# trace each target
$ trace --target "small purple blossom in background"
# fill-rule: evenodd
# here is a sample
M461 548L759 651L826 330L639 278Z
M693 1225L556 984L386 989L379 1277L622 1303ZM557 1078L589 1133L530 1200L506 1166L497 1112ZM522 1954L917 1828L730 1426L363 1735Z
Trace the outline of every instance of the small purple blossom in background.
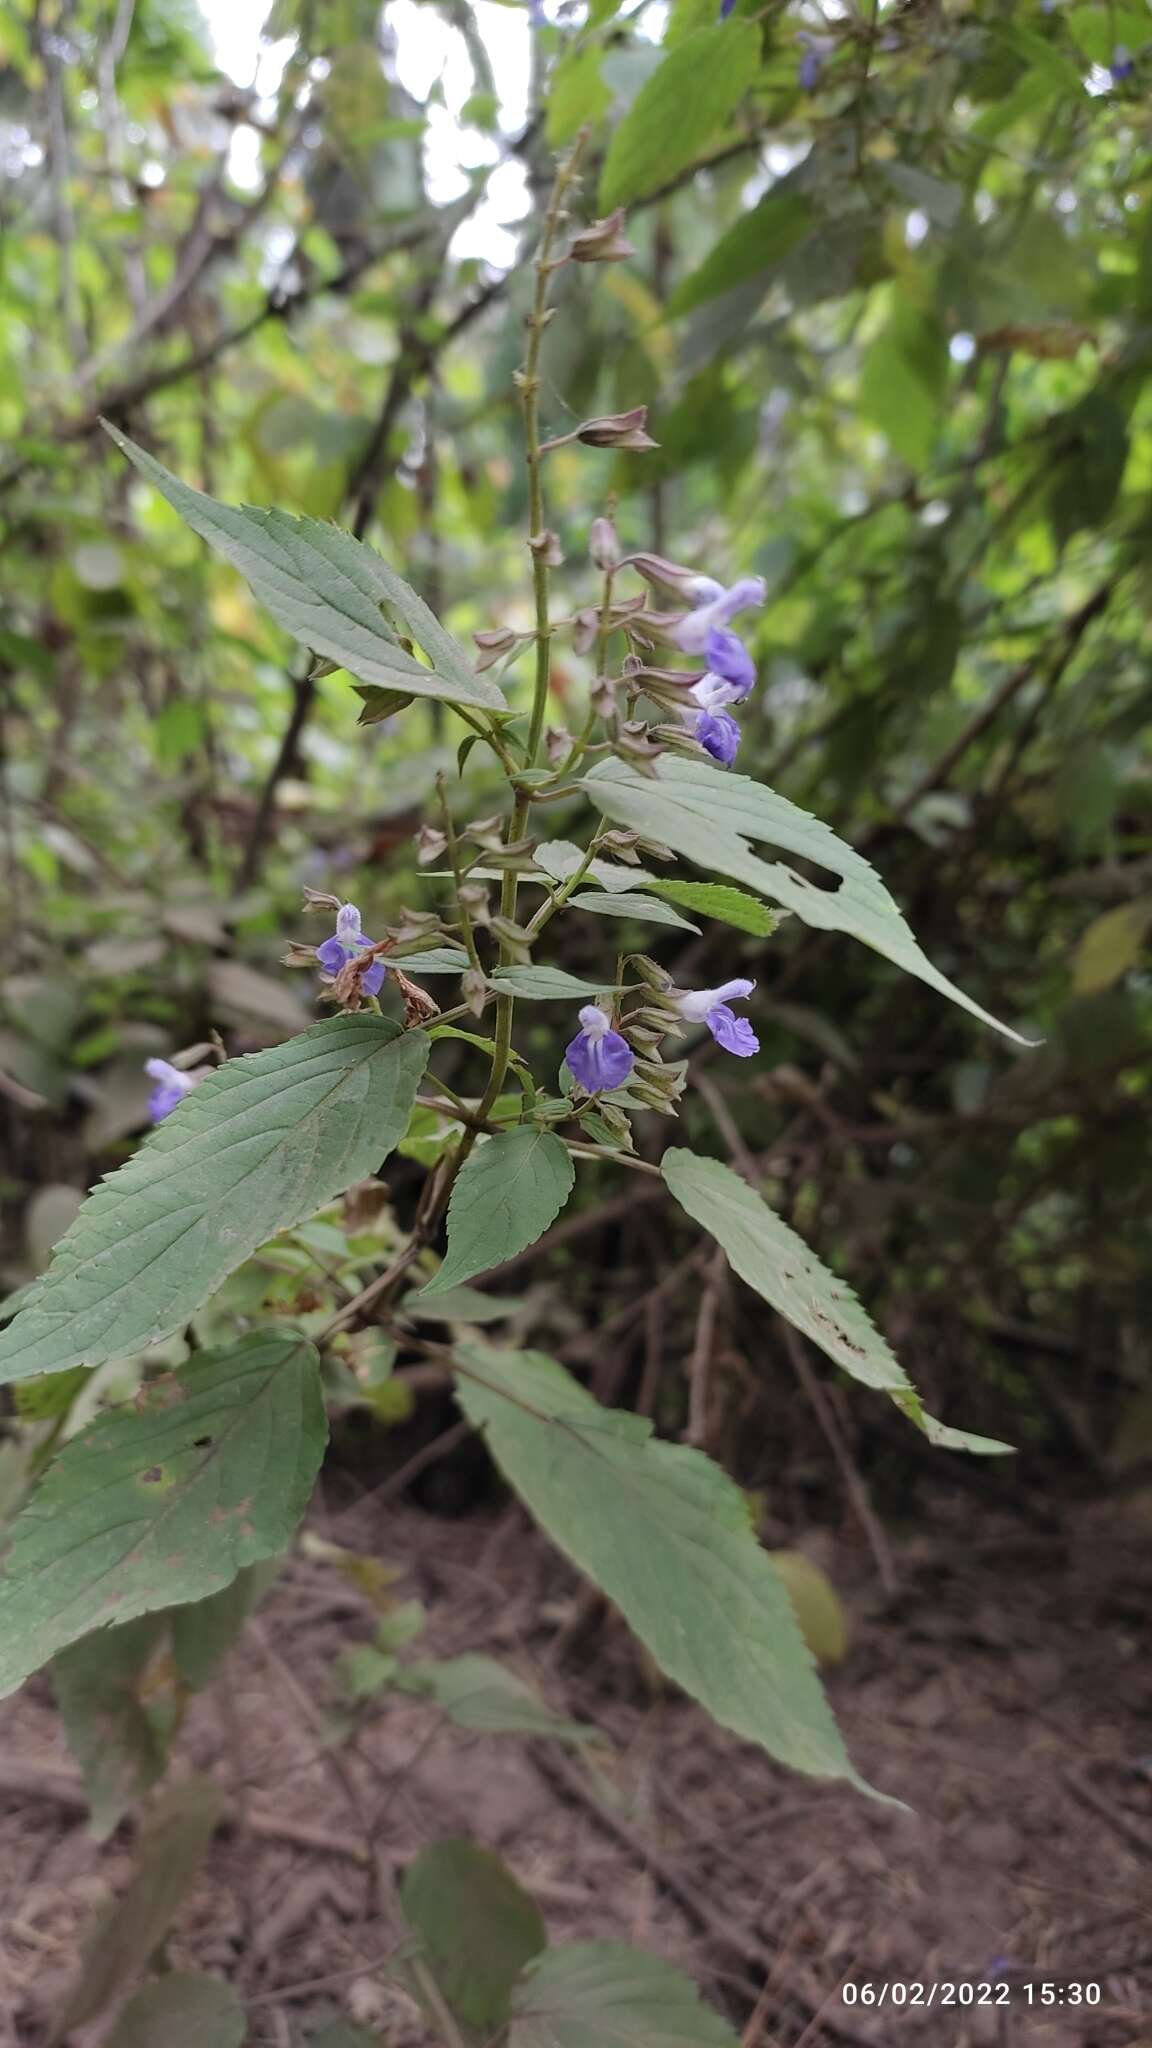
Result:
M760 1042L748 1020L735 1016L729 1005L729 1000L745 1000L754 990L756 982L742 978L736 978L710 990L674 993L670 998L686 1022L705 1023L717 1043L726 1051L739 1057L749 1057L760 1050Z
M359 909L354 904L344 903L338 911L335 934L316 949L316 959L327 975L335 978L351 958L374 943L362 933ZM376 961L365 971L360 985L365 995L376 996L383 984L387 969L382 961Z
M798 78L802 91L813 92L818 84L824 61L824 45L822 40L802 32L795 39L803 46L798 68Z
M758 577L741 579L727 588L712 578L700 576L693 579L687 589L694 605L674 630L674 638L681 651L691 654L705 654L709 632L727 627L734 616L743 609L763 604L766 592L764 581Z
M149 1098L149 1114L154 1124L158 1123L175 1109L183 1098L195 1088L201 1076L185 1073L163 1059L151 1058L145 1062L145 1071L156 1084Z
M1113 84L1119 84L1130 78L1135 72L1135 61L1129 49L1123 44L1114 47L1109 67L1109 71Z
M611 1028L609 1018L597 1004L582 1006L578 1014L582 1030L566 1047L565 1057L569 1070L581 1089L589 1095L619 1088L630 1078L634 1065L634 1053L622 1035Z
M737 0L721 0L719 12L719 18L722 20L727 19L733 11Z
M692 723L693 736L710 756L725 766L730 766L736 757L741 737L739 726L730 713L724 710L702 710L695 714Z

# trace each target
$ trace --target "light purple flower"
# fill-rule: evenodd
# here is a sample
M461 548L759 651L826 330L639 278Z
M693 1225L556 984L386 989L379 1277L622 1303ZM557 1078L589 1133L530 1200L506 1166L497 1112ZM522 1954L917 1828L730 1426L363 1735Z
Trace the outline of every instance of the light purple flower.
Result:
M334 978L340 973L347 961L373 943L361 930L360 912L354 904L344 903L338 911L335 934L316 949L316 958L327 975ZM382 961L376 959L362 976L361 987L365 994L375 997L383 984L387 969Z
M181 1100L194 1089L200 1076L185 1073L163 1059L151 1058L145 1062L145 1071L156 1084L149 1098L149 1113L153 1123L158 1123L175 1109Z
M798 79L802 90L809 93L814 91L819 81L824 61L824 52L818 39L802 32L796 39L803 47L798 69Z
M622 1035L611 1028L609 1018L598 1005L590 1004L582 1007L578 1014L582 1030L566 1047L565 1057L569 1070L582 1090L590 1095L622 1087L631 1076L635 1062L632 1050Z
M756 679L756 671L752 658L737 634L726 629L714 627L707 632L704 651L709 670L732 686L732 701L741 701L751 691Z
M1113 84L1122 83L1132 76L1135 70L1135 61L1129 49L1124 45L1118 45L1113 49L1109 70Z
M738 724L728 711L705 709L695 714L692 721L693 736L708 754L723 765L730 766L735 758L739 747L741 735Z
M745 1000L754 990L756 982L743 978L735 978L713 989L675 993L670 998L686 1022L705 1023L717 1043L725 1050L739 1057L749 1057L760 1050L760 1042L748 1020L736 1016L729 1006L729 1000Z
M694 606L675 629L673 638L682 651L693 655L706 652L709 633L727 627L734 616L743 609L763 604L766 592L764 581L758 577L742 579L727 588L710 577L695 577L686 588Z

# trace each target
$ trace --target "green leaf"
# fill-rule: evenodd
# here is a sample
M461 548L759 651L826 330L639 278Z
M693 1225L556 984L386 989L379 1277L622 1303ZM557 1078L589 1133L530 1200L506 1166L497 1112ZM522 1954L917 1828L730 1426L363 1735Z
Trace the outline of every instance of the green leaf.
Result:
M229 1985L218 1977L192 1972L172 1972L144 1986L127 2004L105 2043L103 2048L241 2048L249 2033L244 2009Z
M1093 995L1111 987L1142 960L1152 923L1152 897L1144 897L1108 910L1090 924L1078 944L1073 960L1072 983L1076 995Z
M827 1270L798 1236L737 1173L719 1161L673 1147L662 1156L661 1172L676 1201L721 1245L735 1271L767 1302L854 1378L864 1384L887 1393L933 1443L943 1447L1000 1454L1013 1448L997 1441L951 1429L925 1413L916 1390L850 1288Z
M697 1450L654 1440L648 1420L603 1408L549 1357L470 1344L456 1348L461 1373L456 1395L468 1419L483 1430L496 1461L552 1539L614 1602L665 1672L710 1711L716 1720L798 1770L862 1784L852 1769L780 1580L756 1539L745 1498L720 1469Z
M427 1037L368 1013L330 1019L269 1050L229 1061L182 1100L127 1164L100 1183L53 1254L52 1264L0 1338L0 1382L130 1355L174 1335L233 1269L275 1233L307 1218L354 1182L372 1176L404 1132L428 1051Z
M69 1746L79 1766L90 1809L90 1831L96 1840L105 1841L134 1803L161 1778L167 1765L169 1739L174 1720L175 1696L171 1683L163 1691L144 1682L166 1635L166 1618L158 1612L101 1632L61 1653L52 1663L56 1699Z
M768 192L751 211L741 215L714 246L703 263L682 282L672 296L668 309L673 318L736 286L761 275L766 289L773 269L798 244L812 224L810 205L798 194Z
M276 622L310 650L340 665L367 684L504 711L508 709L501 690L486 676L477 674L464 651L439 623L418 595L368 546L334 526L274 510L226 505L182 482L107 421L104 429L143 477L154 485L187 525L235 567ZM382 603L393 609L407 634L422 647L434 666L425 667L403 648L381 612Z
M494 1268L536 1241L563 1207L575 1183L573 1162L561 1140L552 1133L524 1126L479 1143L457 1177L448 1210L446 1256L435 1278L407 1305L410 1312L446 1294L461 1282Z
M750 22L732 19L699 29L667 53L644 85L611 140L601 179L599 202L605 212L653 193L693 163L735 109L754 80L760 63L761 31Z
M424 1848L404 1873L399 1892L407 1921L422 1940L426 1959L442 1994L458 2018L487 2033L508 2021L513 1986L525 1965L545 1947L547 1936L538 1908L495 1854L467 1838L450 1838Z
M222 1350L198 1352L179 1375L149 1384L130 1411L107 1411L65 1445L11 1529L0 1585L0 1697L58 1651L96 1628L216 1593L245 1567L284 1549L305 1509L327 1434L316 1352L302 1337L269 1329Z
M397 954L389 957L389 963L399 967L412 978L427 975L463 974L469 966L468 956L463 950L448 946L429 947L422 951Z
M654 885L656 893L674 903L759 937L769 937L779 928L780 914L769 910L757 899L737 889L714 883L691 883L661 880Z
M173 1659L183 1681L194 1690L200 1690L211 1681L223 1660L239 1638L249 1617L279 1573L281 1560L277 1556L241 1570L230 1584L210 1596L176 1608L171 1615Z
M725 2021L701 2002L695 1986L668 1962L623 1944L601 1941L566 1944L550 1949L528 1969L514 1993L508 2048L619 2048L739 2048L737 2037Z
M401 1303L398 1314L418 1320L453 1321L480 1324L505 1320L522 1305L518 1298L493 1295L462 1285L450 1288L438 1295L431 1306L425 1308L419 1295L408 1298Z
M825 1572L800 1551L775 1550L768 1553L789 1594L804 1639L820 1666L839 1664L847 1653L849 1639L847 1617L838 1593Z
M569 900L570 906L598 914L626 918L677 927L699 934L699 927L680 916L668 905L655 897L639 893L590 893L575 893Z
M597 122L612 105L612 94L601 76L604 49L596 42L580 47L572 47L562 56L551 76L547 96L546 132L550 147L554 150L566 148L583 124Z
M534 854L535 865L556 882L567 880L583 866L586 856L584 850L569 841L547 841L538 845ZM610 892L629 891L652 883L655 878L639 866L625 866L594 858L587 871L587 880Z
M597 1732L593 1727L567 1719L551 1710L531 1687L496 1660L481 1654L467 1654L447 1660L418 1660L405 1666L397 1682L400 1689L431 1698L457 1726L478 1732L549 1736L571 1742L593 1741Z
M597 807L610 818L672 847L703 867L745 882L780 903L816 929L842 931L862 941L1019 1044L1031 1043L979 1006L933 966L919 946L894 901L870 863L823 824L769 788L746 777L695 762L666 756L657 761L653 775L641 775L620 760L603 761L582 782ZM839 888L819 887L788 866L764 862L752 849L751 840L766 840L841 877Z
M210 1779L193 1776L170 1787L151 1814L135 1873L127 1889L99 1915L86 1944L78 1976L51 2033L49 2048L105 2011L113 1998L144 1969L168 1931L205 1857L222 1812L222 1796Z
M610 992L608 985L590 983L562 969L550 966L513 965L494 968L488 978L492 986L502 993L515 995L529 1000L550 1001L590 1001L598 995Z
M374 685L356 685L355 694L362 700L362 709L357 720L357 725L363 727L383 722L410 706L414 699L413 693L409 690L379 687Z
M862 415L880 427L898 458L917 469L928 462L938 432L949 375L948 341L939 323L900 296L895 297L887 324L867 348L860 375L859 405Z
M1091 391L1051 426L1052 436L1063 453L1057 463L1049 497L1050 512L1058 541L1063 544L1079 531L1103 525L1109 517L1122 484L1130 447L1126 415L1120 405L1101 391Z

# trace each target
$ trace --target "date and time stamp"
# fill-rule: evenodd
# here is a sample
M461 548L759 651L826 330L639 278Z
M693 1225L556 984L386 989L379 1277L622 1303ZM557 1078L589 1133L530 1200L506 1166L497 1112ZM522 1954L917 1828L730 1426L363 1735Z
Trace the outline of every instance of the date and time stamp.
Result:
M908 2011L917 2015L929 2009L996 2008L1018 2012L1099 2007L1103 1999L1102 1983L1086 1978L1067 1979L1014 1975L990 1979L892 1980L876 1979L848 1980L840 1987L840 2004L870 2010Z

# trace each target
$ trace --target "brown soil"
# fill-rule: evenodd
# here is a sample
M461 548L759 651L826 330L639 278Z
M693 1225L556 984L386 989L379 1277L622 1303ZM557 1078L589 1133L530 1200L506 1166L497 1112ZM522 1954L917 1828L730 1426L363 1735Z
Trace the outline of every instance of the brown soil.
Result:
M1143 1530L1096 1515L1053 1535L976 1513L969 1495L938 1503L933 1528L896 1548L900 1593L884 1602L859 1546L822 1537L811 1546L847 1594L855 1645L829 1686L855 1758L869 1781L909 1803L909 1813L787 1775L658 1686L619 1623L588 1614L574 1576L514 1508L453 1522L368 1500L336 1517L330 1533L359 1550L402 1563L433 1617L422 1651L488 1650L536 1678L553 1703L597 1723L607 1740L596 1772L552 1746L460 1734L420 1701L389 1699L334 1768L323 1740L336 1652L371 1633L370 1610L331 1569L298 1558L287 1571L212 1690L194 1703L179 1744L179 1767L211 1771L240 1816L218 1836L167 1947L170 1963L225 1974L249 2002L252 2048L293 2048L338 2017L378 2025L389 2048L415 2048L426 2040L412 2005L373 1969L388 1946L365 1857L372 1845L396 1868L427 1839L468 1832L497 1849L542 1904L553 1939L614 1937L657 1949L695 1975L751 2048L918 2048L1134 2048L1152 2043L1152 1687L1145 1637L1152 1567ZM72 1974L85 1924L134 1867L131 1829L98 1848L87 1835L45 1678L0 1710L0 2036L3 2048L41 2048ZM990 1981L998 1970L1011 1989L1008 2005L885 2009L846 2003L843 1987ZM1026 2004L1026 1978L1099 1983L1096 2008ZM260 1819L315 1832L312 1842L270 1839ZM109 2019L70 2038L90 2048L108 2033Z

